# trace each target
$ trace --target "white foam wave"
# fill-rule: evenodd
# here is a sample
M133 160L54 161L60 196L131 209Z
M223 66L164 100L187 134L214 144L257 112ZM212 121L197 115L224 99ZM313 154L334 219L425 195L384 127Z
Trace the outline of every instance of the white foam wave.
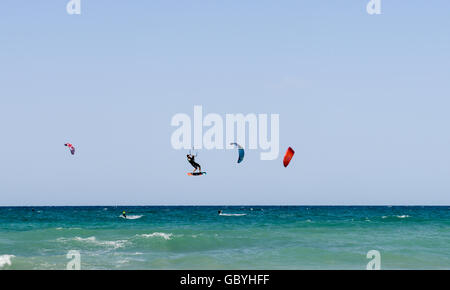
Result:
M118 216L125 219L135 220L133 219L138 219L144 216L142 215L128 215L125 217L122 215Z
M11 258L16 257L13 255L0 255L0 268L4 267L6 265L10 266L12 265Z
M396 217L400 218L407 218L411 216L408 215L401 215Z
M146 238L159 237L160 237L166 240L170 240L171 239L173 235L170 233L168 234L159 232L155 232L155 233L148 234L144 234L138 235L137 236Z
M396 216L382 216L383 220L384 219L391 217L401 218L401 219L405 218L409 218L411 216L407 215L398 215Z
M123 247L128 241L127 240L107 241L101 241L99 240L94 236L86 238L79 237L75 237L70 239L64 238L60 238L56 239L59 241L66 242L69 240L72 240L84 243L88 243L96 245L104 246L108 246L113 248L115 249Z
M59 230L80 230L83 228L78 228L76 227L72 228L68 228L58 227L54 229Z
M230 214L229 214L222 213L218 215L222 216L244 216L247 214Z

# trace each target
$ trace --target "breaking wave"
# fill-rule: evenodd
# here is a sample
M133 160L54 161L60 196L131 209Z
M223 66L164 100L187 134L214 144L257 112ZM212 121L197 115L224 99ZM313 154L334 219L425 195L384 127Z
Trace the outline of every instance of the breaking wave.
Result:
M407 215L397 215L393 216L382 216L383 219L390 218L398 218L402 219L404 218L408 218L411 216Z
M10 266L12 265L11 258L16 257L13 255L1 255L0 258L0 268L1 268L7 265Z
M87 238L78 237L70 238L71 239L63 238L58 238L57 240L61 242L75 241L83 243L87 243L102 246L106 246L111 247L115 249L123 247L128 241L127 240L107 241L103 241L97 240L96 236L92 236Z
M222 213L218 215L222 216L244 216L247 214L232 214L231 214Z
M144 216L142 215L130 215L125 218L124 216L120 215L119 217L124 219L128 219L132 220L141 218L142 217Z
M171 240L173 234L170 233L168 234L160 232L156 232L154 233L149 234L145 234L135 235L137 236L145 238L149 238L158 237L162 238L166 240Z

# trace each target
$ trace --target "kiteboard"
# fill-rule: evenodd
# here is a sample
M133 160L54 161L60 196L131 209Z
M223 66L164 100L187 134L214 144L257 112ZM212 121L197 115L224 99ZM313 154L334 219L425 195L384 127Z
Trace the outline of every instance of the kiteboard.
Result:
M190 176L197 176L206 175L206 172L198 172L192 173L194 172L188 172L187 174Z

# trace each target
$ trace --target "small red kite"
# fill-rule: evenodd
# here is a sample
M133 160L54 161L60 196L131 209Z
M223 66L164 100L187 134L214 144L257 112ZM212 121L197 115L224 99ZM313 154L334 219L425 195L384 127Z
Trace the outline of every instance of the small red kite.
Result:
M287 150L283 160L284 167L287 167L289 164L295 152L290 146Z

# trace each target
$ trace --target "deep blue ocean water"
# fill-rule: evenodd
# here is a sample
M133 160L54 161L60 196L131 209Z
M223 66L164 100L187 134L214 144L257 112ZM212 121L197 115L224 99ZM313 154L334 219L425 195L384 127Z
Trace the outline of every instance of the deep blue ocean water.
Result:
M79 251L81 269L365 269L370 260L366 256L371 249L381 252L381 269L450 269L450 207L382 207L282 206L182 206L178 207L138 206L99 206L90 207L0 207L0 269L65 269L70 260L66 256L69 250ZM119 216L125 210L129 218L125 219ZM223 215L218 215L218 210L223 210Z

